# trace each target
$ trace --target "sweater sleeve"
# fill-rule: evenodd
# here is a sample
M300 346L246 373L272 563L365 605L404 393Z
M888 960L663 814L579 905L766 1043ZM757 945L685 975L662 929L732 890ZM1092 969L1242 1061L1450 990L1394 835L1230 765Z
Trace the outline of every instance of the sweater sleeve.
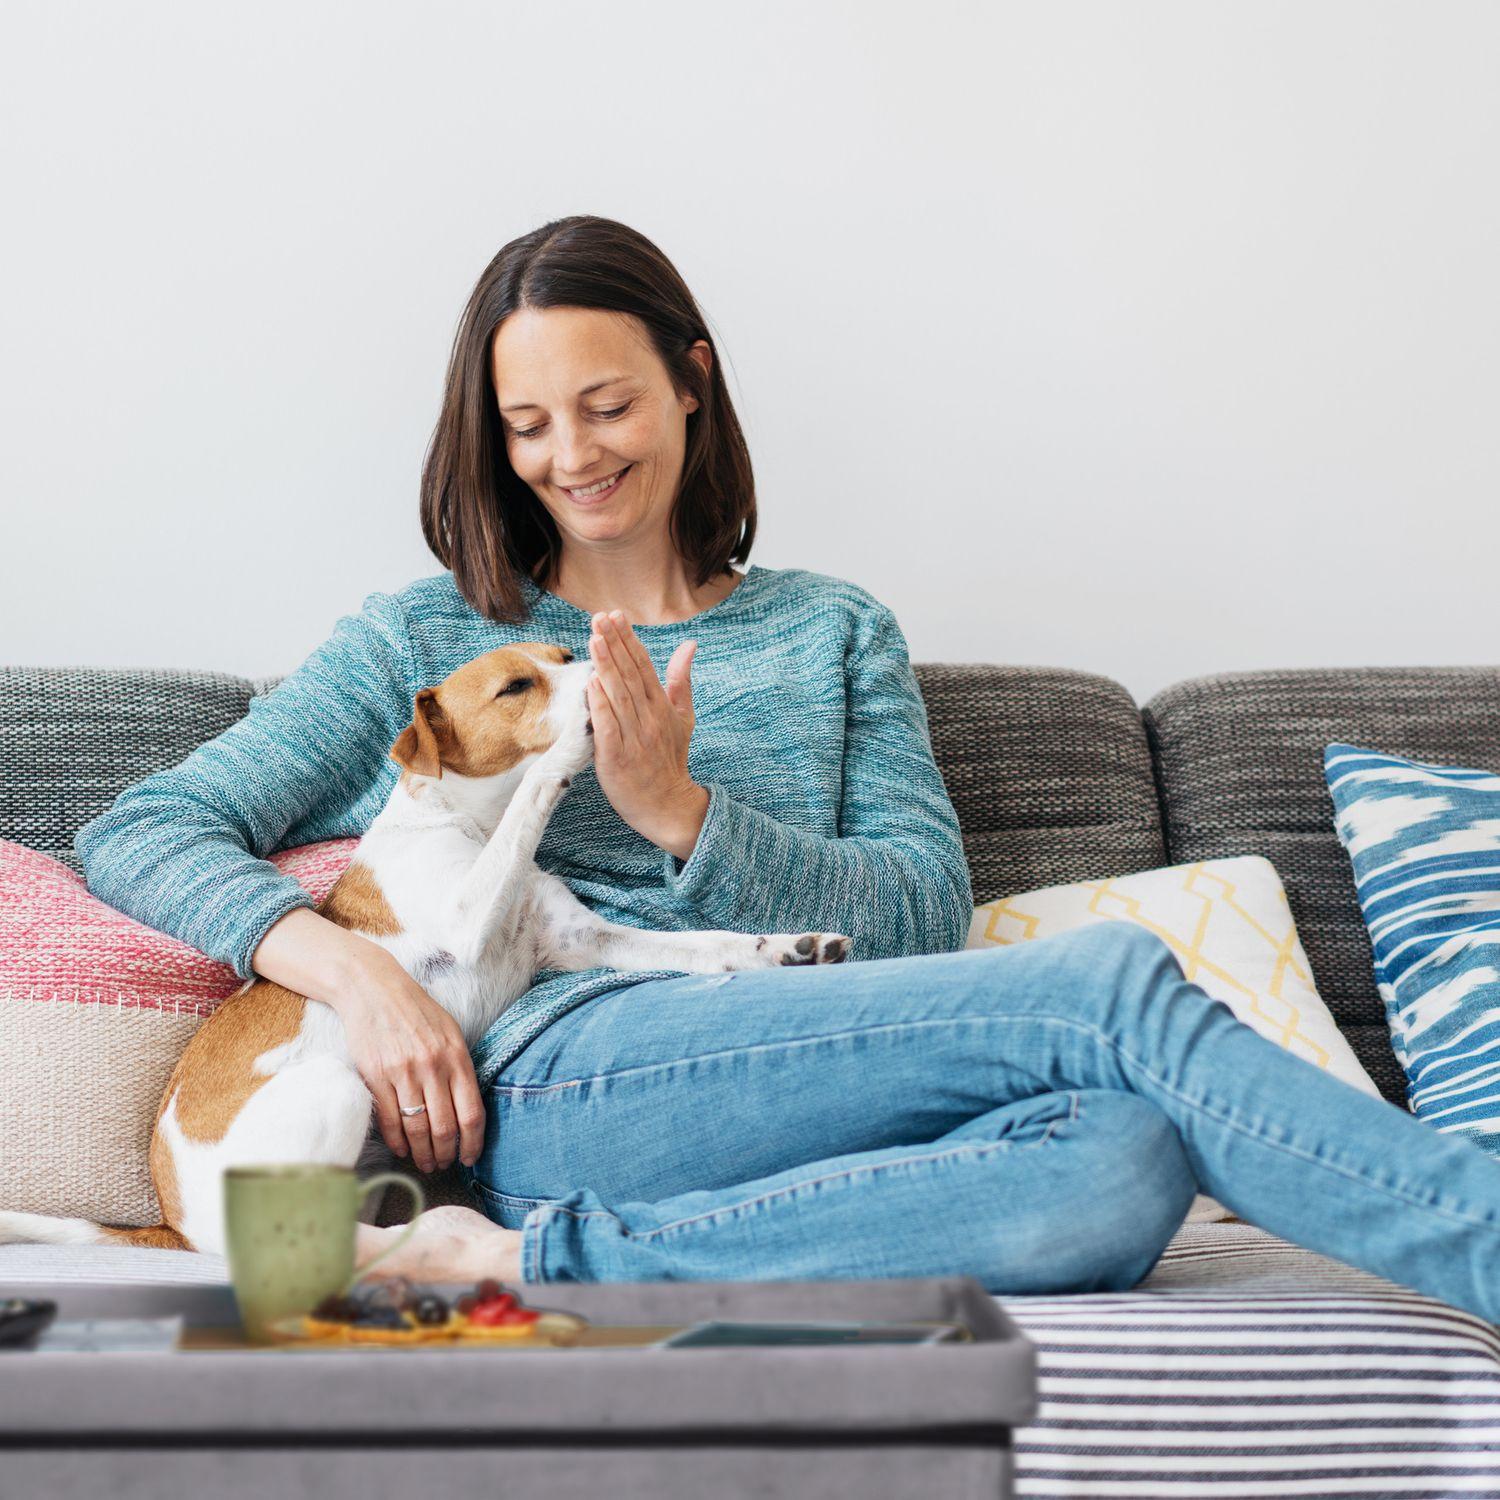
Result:
M303 886L268 863L284 834L316 808L350 807L380 773L391 745L410 718L412 649L403 606L395 596L376 593L366 597L361 612L341 617L329 638L269 693L251 700L247 715L179 762L124 789L111 806L76 832L74 843L90 892L122 912L231 965L242 978L254 978L249 959L267 930L289 910L315 904Z
M957 818L932 753L926 712L901 630L889 608L879 604L863 618L847 659L848 693L839 835L832 838L790 826L730 795L721 784L710 782L707 815L687 863L665 852L663 875L665 887L692 902L709 922L737 931L788 932L820 929L850 936L855 961L956 950L966 942L972 915L971 881Z

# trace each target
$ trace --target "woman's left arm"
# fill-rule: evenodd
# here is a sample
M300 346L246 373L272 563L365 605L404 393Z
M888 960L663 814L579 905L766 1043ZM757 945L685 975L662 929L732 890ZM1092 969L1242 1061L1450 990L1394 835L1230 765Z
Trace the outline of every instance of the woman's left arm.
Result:
M890 608L874 602L862 615L848 655L848 702L838 838L796 828L732 796L719 783L707 783L708 810L686 863L670 852L663 855L663 884L693 904L708 922L733 930L775 932L818 930L844 933L852 939L854 961L962 949L973 917L971 883L957 817L932 754L926 713L901 630Z

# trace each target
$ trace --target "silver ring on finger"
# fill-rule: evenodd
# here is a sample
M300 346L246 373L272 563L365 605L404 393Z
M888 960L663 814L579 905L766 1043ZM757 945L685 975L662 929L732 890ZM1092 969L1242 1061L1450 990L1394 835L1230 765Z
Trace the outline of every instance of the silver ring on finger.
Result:
M427 1107L424 1103L410 1106L402 1105L398 1105L399 1111L402 1116L409 1118L421 1115L426 1112Z

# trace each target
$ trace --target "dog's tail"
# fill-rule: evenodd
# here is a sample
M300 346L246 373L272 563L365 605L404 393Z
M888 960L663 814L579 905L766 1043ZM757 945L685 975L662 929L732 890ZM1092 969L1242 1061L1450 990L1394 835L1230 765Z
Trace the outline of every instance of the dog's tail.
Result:
M176 1230L165 1224L138 1228L103 1226L81 1218L68 1218L0 1210L0 1243L35 1243L57 1245L122 1244L145 1248L191 1249L189 1242Z

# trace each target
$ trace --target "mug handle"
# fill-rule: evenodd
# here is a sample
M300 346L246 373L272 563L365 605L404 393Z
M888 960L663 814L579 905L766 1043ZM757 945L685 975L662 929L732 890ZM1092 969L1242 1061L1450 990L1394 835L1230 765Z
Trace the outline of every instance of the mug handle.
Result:
M403 1231L391 1245L353 1272L339 1294L346 1295L358 1280L365 1276L379 1263L408 1241L417 1228L417 1221L425 1208L425 1196L419 1183L412 1178L398 1172L384 1172L356 1183L359 1202L378 1186L394 1185L405 1189L413 1200L414 1206L411 1218Z

